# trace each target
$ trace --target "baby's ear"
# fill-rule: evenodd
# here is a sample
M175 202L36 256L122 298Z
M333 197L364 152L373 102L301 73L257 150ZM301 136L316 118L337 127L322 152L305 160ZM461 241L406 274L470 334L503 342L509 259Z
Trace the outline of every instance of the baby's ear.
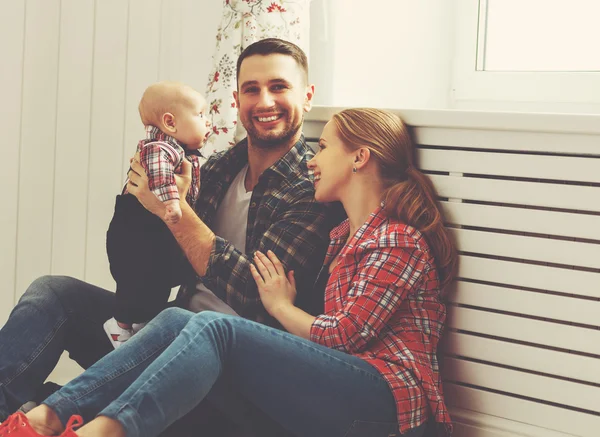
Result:
M161 121L163 126L161 127L166 131L175 133L177 131L176 127L176 123L175 116L171 113L163 113Z

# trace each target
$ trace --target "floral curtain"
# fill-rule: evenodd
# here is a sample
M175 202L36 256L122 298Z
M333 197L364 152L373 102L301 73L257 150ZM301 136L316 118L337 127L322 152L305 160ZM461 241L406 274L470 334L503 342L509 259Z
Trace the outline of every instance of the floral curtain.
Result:
M209 156L213 153L227 149L246 135L242 126L238 124L237 110L233 96L236 86L236 65L237 59L242 50L252 43L265 38L276 37L293 42L307 52L309 41L309 5L311 0L223 0L223 17L216 36L216 48L213 58L213 65L209 78L206 95L209 106L209 116L212 122L212 133L203 151L204 156Z

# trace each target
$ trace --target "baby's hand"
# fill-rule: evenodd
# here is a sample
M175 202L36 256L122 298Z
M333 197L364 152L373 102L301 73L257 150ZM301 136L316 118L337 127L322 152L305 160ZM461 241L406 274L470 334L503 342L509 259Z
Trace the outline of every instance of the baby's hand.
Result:
M178 199L171 199L173 200L168 200L164 202L166 209L164 219L165 222L169 224L174 224L178 222L182 217L182 213L180 205Z

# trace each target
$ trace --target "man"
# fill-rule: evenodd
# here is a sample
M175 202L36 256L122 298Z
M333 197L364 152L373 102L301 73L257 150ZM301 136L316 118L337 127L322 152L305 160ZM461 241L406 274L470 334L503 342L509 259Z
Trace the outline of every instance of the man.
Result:
M314 86L308 84L306 55L296 45L281 40L269 39L252 44L241 54L237 64L238 90L235 97L248 137L233 148L209 159L202 169L200 194L194 211L182 201L182 219L169 227L200 278L201 284L186 284L175 304L192 309L218 308L224 311L233 311L249 319L272 323L260 302L256 286L249 270L253 252L272 250L288 270L295 270L298 284L298 305L313 313L320 312L323 296L315 294L312 287L326 250L329 231L337 221L326 206L316 203L306 163L313 156L301 133L303 114L311 109ZM69 351L71 357L86 369L111 350L111 345L101 325L114 314L114 293L68 277L42 277L32 284L14 309L0 334L0 421L33 397L56 364L63 350ZM151 211L157 213L160 209L149 194L144 174L134 165L141 175L131 173L131 192ZM227 400L229 396L216 393L215 403Z

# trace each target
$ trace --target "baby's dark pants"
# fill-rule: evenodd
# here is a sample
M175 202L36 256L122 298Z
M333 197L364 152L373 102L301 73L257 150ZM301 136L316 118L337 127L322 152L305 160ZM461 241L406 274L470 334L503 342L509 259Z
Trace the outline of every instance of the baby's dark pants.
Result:
M116 320L127 324L146 322L150 320L166 307L172 287L195 280L195 273L171 232L161 219L145 209L132 194L117 195L114 215L107 232L107 251L111 273L117 284L116 295Z

